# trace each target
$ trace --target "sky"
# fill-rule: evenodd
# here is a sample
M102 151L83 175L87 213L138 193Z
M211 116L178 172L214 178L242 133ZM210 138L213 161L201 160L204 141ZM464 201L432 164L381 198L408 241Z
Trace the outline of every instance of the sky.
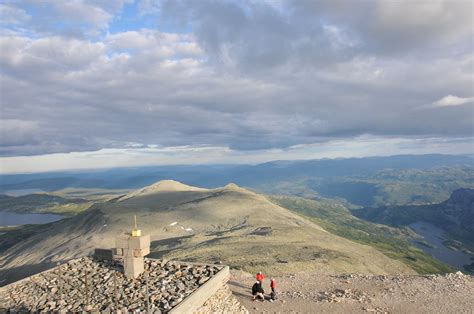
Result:
M0 173L11 173L149 165L225 163L255 163L281 159L304 159L434 153L455 154L474 154L474 26L472 1L402 0L371 1L307 0L174 1L128 0L1 0L0 5Z

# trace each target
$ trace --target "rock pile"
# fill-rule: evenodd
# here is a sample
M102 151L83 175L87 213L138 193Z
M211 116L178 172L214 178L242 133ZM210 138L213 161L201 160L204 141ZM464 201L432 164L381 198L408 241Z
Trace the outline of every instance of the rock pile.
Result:
M356 290L348 289L336 289L329 292L321 292L318 301L338 303L342 301L349 300L353 300L358 302L362 302L366 303L371 301L371 297L366 294L365 292Z
M446 280L454 281L467 280L473 277L473 275L465 274L464 274L460 271L455 272L457 273L450 273L443 275L435 275L437 274L426 275L425 277L432 280L437 280L443 278L448 279Z
M153 260L145 259L145 272L135 280L129 280L123 275L121 263L116 261L100 261L85 257L62 265L48 272L31 277L15 285L7 291L3 290L0 296L4 308L16 311L104 311L125 310L129 311L146 310L167 312L178 304L200 286L206 282L223 267L179 263L165 260Z

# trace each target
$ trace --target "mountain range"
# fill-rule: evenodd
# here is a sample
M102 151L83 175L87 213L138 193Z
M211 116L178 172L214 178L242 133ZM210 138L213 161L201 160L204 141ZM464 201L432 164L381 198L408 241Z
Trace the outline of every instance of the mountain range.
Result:
M445 200L453 190L463 187L474 187L474 160L471 156L431 155L399 155L397 156L311 160L297 161L277 161L254 165L203 165L189 166L185 165L110 169L106 170L91 170L30 174L0 175L0 193L18 194L39 191L47 192L67 188L112 189L137 189L161 180L170 179L207 188L215 188L231 182L267 194L281 194L294 195L312 198L318 196L344 199L357 206L438 202Z
M94 205L78 215L45 225L38 226L28 237L5 250L0 259L1 276L9 281L69 259L88 254L95 248L112 248L116 235L131 231L135 214L142 232L151 235L152 245L150 257L170 258L181 260L207 262L221 262L250 271L262 269L276 274L304 269L323 269L330 272L395 273L414 273L414 270L401 261L388 257L373 247L357 243L329 232L313 221L276 204L266 197L231 184L221 188L211 189L191 187L175 181L167 180Z
M423 155L299 161L278 161L255 165L178 166L132 168L74 172L8 175L0 175L0 191L9 195L0 195L0 210L21 213L53 213L65 215L65 219L49 224L0 227L0 275L9 281L66 260L87 254L97 247L111 248L117 234L130 231L134 214L138 216L139 226L153 237L151 257L158 257L208 262L221 262L249 271L261 269L284 273L314 267L332 272L413 273L444 273L454 269L432 257L427 247L433 245L419 238L417 223L429 223L446 233L442 245L473 257L472 220L473 215L472 194L474 187L474 159L469 156Z

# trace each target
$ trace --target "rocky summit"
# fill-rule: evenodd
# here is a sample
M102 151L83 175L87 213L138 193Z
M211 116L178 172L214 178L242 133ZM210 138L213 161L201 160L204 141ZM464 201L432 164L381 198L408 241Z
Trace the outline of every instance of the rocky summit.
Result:
M124 309L131 311L141 311L150 310L154 312L167 312L177 305L223 268L219 266L190 264L161 260L145 259L145 273L135 280L127 279L122 272L122 264L118 261L107 261L84 257L59 266L51 270L28 278L1 291L0 300L3 307L12 311L107 311L114 311Z

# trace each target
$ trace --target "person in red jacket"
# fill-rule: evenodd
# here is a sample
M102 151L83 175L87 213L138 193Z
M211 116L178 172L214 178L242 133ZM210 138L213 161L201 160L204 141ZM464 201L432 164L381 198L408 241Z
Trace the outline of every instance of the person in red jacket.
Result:
M256 275L256 280L261 282L263 285L263 281L264 277L262 273L263 272L258 272Z
M276 288L276 283L274 279L275 278L271 278L270 283L271 292L270 297L270 301L272 302L277 299Z

